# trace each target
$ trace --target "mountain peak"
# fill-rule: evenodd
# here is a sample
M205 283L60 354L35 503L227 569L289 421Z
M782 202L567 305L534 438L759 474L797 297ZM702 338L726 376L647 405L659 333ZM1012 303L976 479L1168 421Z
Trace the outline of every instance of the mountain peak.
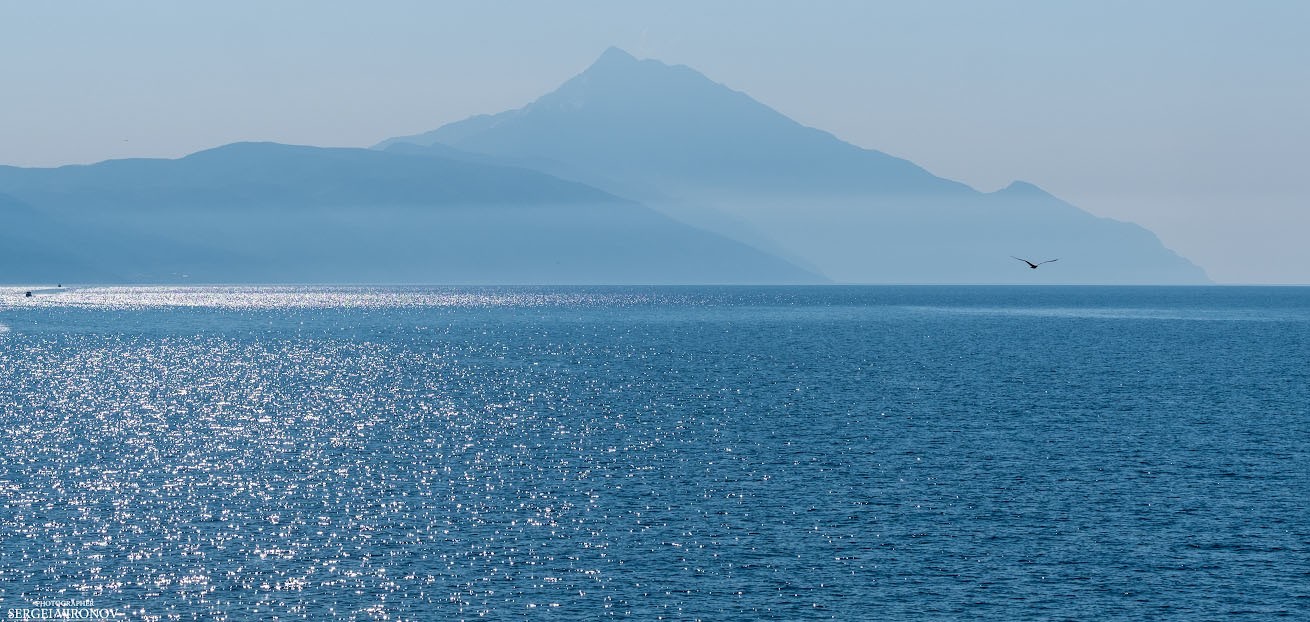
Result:
M639 59L621 48L615 47L609 47L584 71L575 78L585 80L589 78L598 78L605 81L620 80L627 81L643 79L649 79L654 75L660 75L671 67L659 61L651 59Z
M1022 180L1015 180L1005 187L993 193L1009 196L1051 196L1048 192L1036 185Z
M611 46L605 50L597 60L593 64L593 66L604 64L608 65L619 64L628 64L638 62L636 58L624 50L615 46Z

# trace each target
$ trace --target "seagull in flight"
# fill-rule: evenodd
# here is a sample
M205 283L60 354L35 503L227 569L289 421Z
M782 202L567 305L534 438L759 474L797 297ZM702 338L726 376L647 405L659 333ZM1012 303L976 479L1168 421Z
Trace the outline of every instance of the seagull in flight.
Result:
M1010 256L1013 258L1023 262L1028 265L1030 269L1036 269L1042 264L1054 262L1059 260L1058 258L1054 259L1047 260L1035 263L1015 256Z

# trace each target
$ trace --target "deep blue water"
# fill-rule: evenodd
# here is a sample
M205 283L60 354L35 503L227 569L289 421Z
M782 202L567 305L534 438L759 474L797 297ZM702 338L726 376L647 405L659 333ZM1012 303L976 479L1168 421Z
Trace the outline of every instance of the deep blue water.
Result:
M1310 288L819 287L815 288L87 288L22 297L19 289L0 291L0 610L57 598L82 598L137 619L510 619L514 618L1004 620L1310 618Z

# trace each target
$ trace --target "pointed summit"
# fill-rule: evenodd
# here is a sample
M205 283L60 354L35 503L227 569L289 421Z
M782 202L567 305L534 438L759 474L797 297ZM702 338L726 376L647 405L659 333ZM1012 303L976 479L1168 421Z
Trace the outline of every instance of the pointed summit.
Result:
M605 50L595 62L590 66L593 68L608 66L616 66L640 62L635 57L618 47L611 46Z
M641 82L660 81L659 75L671 68L660 61L649 59L638 59L623 49L616 47L609 47L584 71L565 83L556 92L567 90L570 85L578 83L587 84L594 82L601 82L612 87L618 84L624 84L628 88L642 88Z
M998 195L1018 196L1041 197L1051 196L1050 194L1041 188L1032 183L1020 180L1015 180L1005 187L992 193Z

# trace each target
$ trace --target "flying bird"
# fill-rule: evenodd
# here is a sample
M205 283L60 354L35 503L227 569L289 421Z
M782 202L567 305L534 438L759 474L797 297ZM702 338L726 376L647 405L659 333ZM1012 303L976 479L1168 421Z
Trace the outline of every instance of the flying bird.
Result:
M1054 262L1059 260L1058 258L1054 259L1047 260L1035 263L1015 256L1010 256L1013 258L1023 262L1027 264L1031 269L1035 269L1042 264Z

